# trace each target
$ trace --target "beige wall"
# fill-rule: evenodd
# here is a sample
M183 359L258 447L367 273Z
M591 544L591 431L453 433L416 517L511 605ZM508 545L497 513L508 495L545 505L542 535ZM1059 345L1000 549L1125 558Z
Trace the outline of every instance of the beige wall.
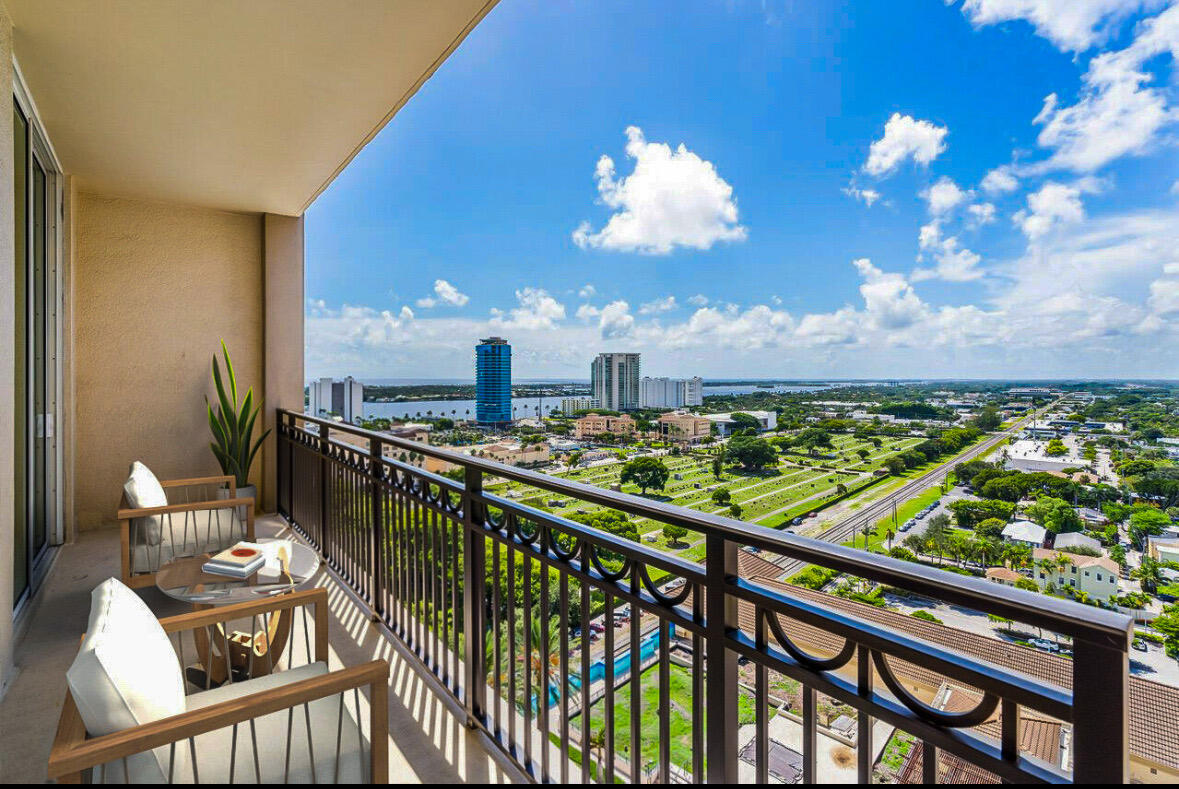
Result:
M15 362L14 306L15 302L15 261L13 200L14 190L12 106L12 26L4 6L0 2L0 299L4 300L0 314L0 400L11 405L15 400L14 374ZM4 693L12 674L13 585L14 521L13 499L15 479L14 409L0 407L0 696Z
M74 202L73 320L74 336L74 510L78 528L89 529L112 523L129 463L138 458L163 479L221 473L208 447L210 438L203 398L213 393L209 365L224 338L234 361L240 387L250 386L263 395L263 217L160 203L78 194ZM255 483L262 478L262 462L257 461L251 477Z
M271 478L277 471L276 440L277 426L275 418L277 408L286 408L302 413L304 405L304 218L267 214L264 218L264 381L265 395L263 424L272 431L263 447L263 468L273 471L260 491L260 504L264 511L271 512L276 510L276 490Z

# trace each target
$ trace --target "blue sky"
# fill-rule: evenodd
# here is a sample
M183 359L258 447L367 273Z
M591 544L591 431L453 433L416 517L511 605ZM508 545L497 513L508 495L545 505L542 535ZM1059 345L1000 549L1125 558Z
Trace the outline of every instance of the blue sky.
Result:
M642 351L645 373L715 377L1178 377L1175 320L1179 315L1179 3L1166 0L952 0L614 2L609 0L502 0L435 75L307 212L307 374L389 378L469 378L477 338L498 333L513 342L516 378L587 378L591 356L604 350Z

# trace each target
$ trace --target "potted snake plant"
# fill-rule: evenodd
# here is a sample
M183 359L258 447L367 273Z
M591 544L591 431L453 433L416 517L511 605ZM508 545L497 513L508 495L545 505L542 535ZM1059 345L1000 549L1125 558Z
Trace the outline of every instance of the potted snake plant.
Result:
M271 431L267 429L254 441L253 436L257 417L261 410L261 399L255 405L252 387L247 389L239 404L236 376L226 345L222 340L221 347L225 365L225 376L222 375L218 358L214 355L212 361L212 375L217 397L216 410L206 395L206 403L209 422L214 441L209 444L225 476L234 476L238 498L256 498L256 487L249 483L249 470L264 440Z

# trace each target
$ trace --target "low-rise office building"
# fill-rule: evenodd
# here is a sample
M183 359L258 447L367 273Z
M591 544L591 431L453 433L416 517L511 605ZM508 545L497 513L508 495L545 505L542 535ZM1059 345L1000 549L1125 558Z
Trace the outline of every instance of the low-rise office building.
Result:
M733 413L716 413L711 414L704 414L703 417L717 426L719 435L723 437L729 435L740 426L733 419ZM744 413L758 420L761 431L776 429L777 421L777 413L772 411L743 411L734 413Z
M712 421L694 414L683 412L674 412L661 415L658 420L660 434L666 440L680 442L694 443L711 434Z
M604 433L608 433L618 436L632 436L636 429L635 420L628 415L610 416L595 414L589 414L574 421L574 435L576 439L581 440L592 438Z

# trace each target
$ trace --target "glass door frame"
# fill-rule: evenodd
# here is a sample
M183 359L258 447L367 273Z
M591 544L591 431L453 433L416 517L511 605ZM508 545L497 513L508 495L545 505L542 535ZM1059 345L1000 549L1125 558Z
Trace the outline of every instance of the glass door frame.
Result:
M24 521L16 514L15 528L26 528L25 553L27 580L24 590L14 598L14 615L18 615L35 594L51 562L55 547L64 541L64 456L62 440L63 408L61 393L63 376L64 256L64 178L57 158L14 58L13 83L14 110L22 115L27 127L25 191L27 207L32 208L36 193L34 167L44 171L44 315L44 357L40 378L44 385L44 411L36 412L37 367L36 328L38 316L33 304L37 298L36 211L25 210L25 260L15 263L24 267L25 319L23 329L24 349L14 349L19 357L23 353L25 367L24 418L25 449L23 457L14 457L15 464L24 466ZM44 546L34 552L38 497L43 497L45 529ZM36 490L36 454L38 441L43 439L44 490Z

